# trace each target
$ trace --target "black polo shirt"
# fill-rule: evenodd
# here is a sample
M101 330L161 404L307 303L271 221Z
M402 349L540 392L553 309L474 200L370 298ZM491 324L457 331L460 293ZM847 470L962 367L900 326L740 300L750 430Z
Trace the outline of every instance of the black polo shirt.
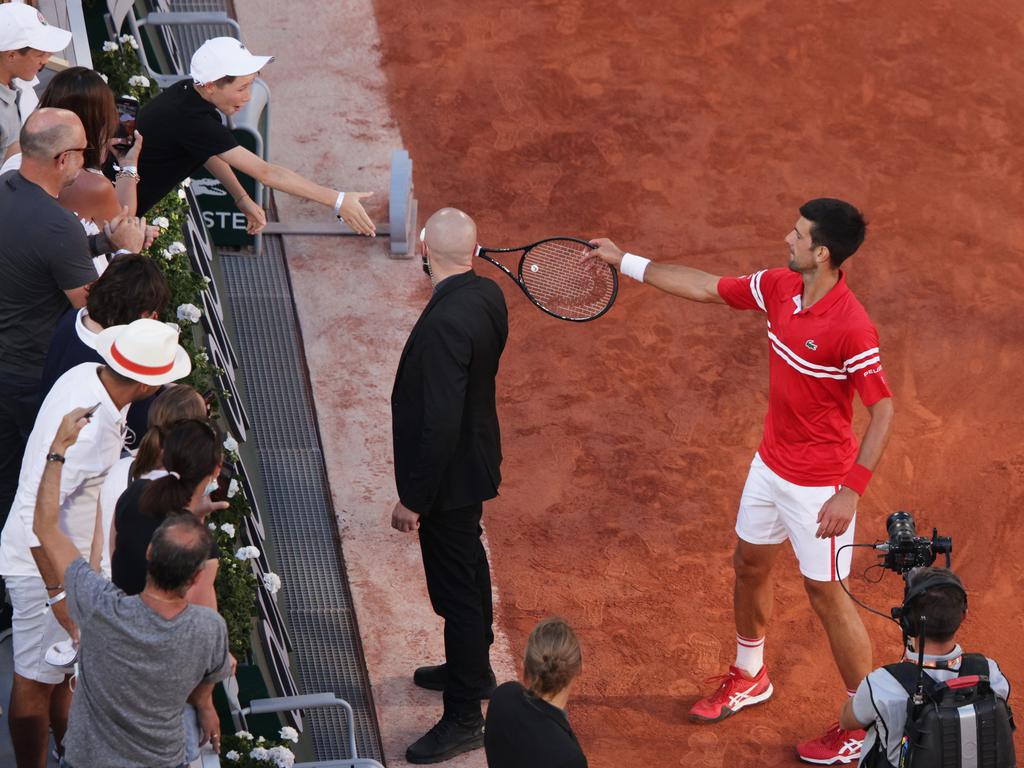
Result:
M87 237L80 221L45 190L24 178L16 169L0 176L0 371L36 379L40 377L57 321L70 305L64 292L90 284L97 278Z
M142 108L137 119L137 129L142 136L144 144L139 160L138 213L142 216L182 181L197 172L210 157L233 149L238 143L230 129L223 123L221 113L198 93L190 78L169 87Z

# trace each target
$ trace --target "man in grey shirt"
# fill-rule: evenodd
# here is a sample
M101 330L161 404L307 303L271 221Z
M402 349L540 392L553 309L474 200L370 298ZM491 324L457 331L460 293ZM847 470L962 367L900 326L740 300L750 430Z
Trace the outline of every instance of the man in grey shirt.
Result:
M949 570L932 567L915 569L907 582L910 589L920 584L924 591L906 604L903 610L912 611L910 623L913 629L913 615L921 614L928 617L925 627L924 650L924 673L937 682L946 682L958 676L963 655L955 636L966 614L966 594L957 576ZM883 667L871 672L860 684L854 696L846 703L839 716L840 726L845 729L868 729L861 751L861 763L875 752L876 741L891 766L899 765L901 745L906 725L908 693L897 679ZM989 683L994 693L1004 700L1008 700L1010 689L1009 683L994 660L988 659ZM907 649L904 661L918 663L918 651L912 647ZM926 578L937 582L939 586L927 587Z
M34 531L51 562L64 576L64 591L47 601L51 605L65 598L80 633L80 672L65 739L64 768L106 767L121 768L184 766L185 762L185 735L182 714L186 702L195 706L204 737L219 753L220 737L218 718L212 703L212 686L230 675L230 660L226 625L220 615L208 608L188 603L185 595L206 563L211 545L210 532L192 515L170 516L155 532L149 548L147 585L140 595L128 597L89 567L60 526L58 508L62 458L88 420L89 408L77 408L65 417L52 444L40 485L34 520Z

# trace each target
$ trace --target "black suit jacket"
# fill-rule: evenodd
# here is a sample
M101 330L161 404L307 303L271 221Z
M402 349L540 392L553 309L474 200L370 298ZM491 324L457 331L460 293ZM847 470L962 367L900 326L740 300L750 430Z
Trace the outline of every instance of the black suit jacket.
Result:
M588 763L562 710L530 694L517 681L501 684L493 693L488 708L484 736L488 768L587 768Z
M501 446L495 399L495 379L508 332L507 311L502 290L493 282L470 271L442 280L416 323L402 353L391 398L396 484L402 505L424 516L432 511L464 507L495 497L500 483Z

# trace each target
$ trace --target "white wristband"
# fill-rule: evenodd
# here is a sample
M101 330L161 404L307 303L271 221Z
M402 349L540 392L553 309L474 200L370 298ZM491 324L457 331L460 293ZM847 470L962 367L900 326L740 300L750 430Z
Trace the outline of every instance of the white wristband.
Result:
M46 600L46 607L50 608L51 607L64 600L67 596L66 591L62 590L56 595Z
M345 196L345 192L339 192L337 199L334 205L334 212L336 217L340 218L340 209L342 205Z
M620 267L621 273L638 281L643 283L645 271L652 260L627 252L623 255Z
M138 174L138 167L135 165L125 165L120 168L120 171L125 173L132 174Z

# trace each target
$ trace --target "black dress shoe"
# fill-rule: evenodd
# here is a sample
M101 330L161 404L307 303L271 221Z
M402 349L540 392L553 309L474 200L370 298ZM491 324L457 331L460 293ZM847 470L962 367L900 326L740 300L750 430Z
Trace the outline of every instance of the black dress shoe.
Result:
M413 680L415 685L428 690L443 691L447 683L448 676L446 663L440 665L419 667L414 672ZM489 699L496 685L496 680L493 670L489 669L489 683L482 695L482 699Z
M466 718L459 718L444 716L428 732L409 747L406 752L406 762L414 764L430 764L446 761L462 753L482 748L484 744L484 720L482 715L476 714Z

